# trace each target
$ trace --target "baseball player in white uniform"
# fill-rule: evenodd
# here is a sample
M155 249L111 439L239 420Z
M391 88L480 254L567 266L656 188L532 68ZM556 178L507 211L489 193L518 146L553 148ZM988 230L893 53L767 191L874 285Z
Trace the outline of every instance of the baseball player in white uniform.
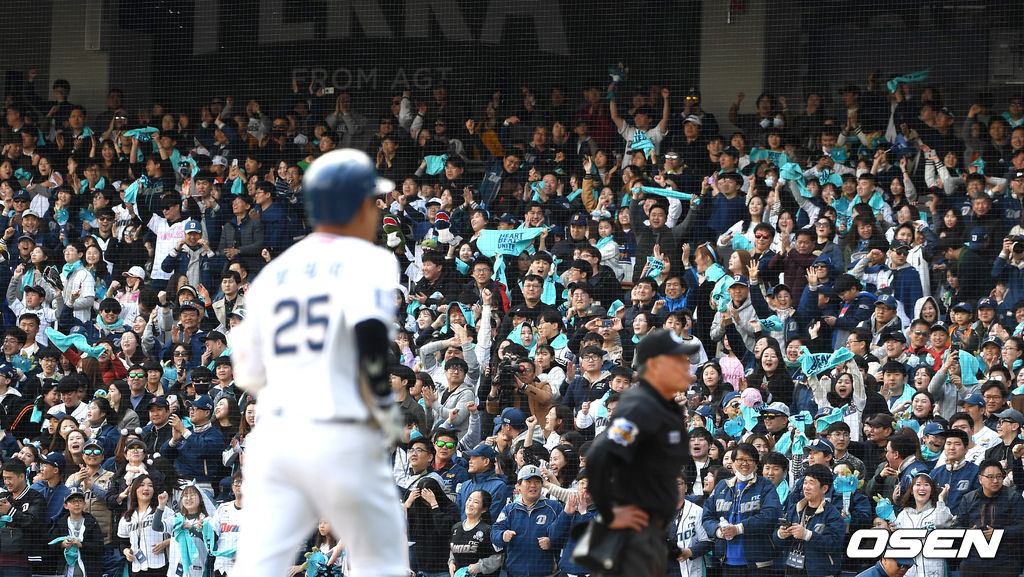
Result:
M268 264L255 279L246 295L247 319L231 330L230 340L236 384L258 396L259 424L246 439L243 488L246 502L233 577L279 577L288 573L296 551L320 518L326 518L346 545L354 577L407 577L409 570L405 523L388 464L387 433L392 427L390 416L395 411L386 368L388 347L395 318L393 290L398 283L398 265L391 252L373 245L380 218L373 194L393 190L393 183L379 179L367 154L348 149L329 152L312 163L303 179L306 212L314 232Z

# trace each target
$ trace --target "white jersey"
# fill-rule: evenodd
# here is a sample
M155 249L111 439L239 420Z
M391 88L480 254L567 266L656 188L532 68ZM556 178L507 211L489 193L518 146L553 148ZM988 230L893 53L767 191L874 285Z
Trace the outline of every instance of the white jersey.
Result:
M233 501L220 504L209 521L217 536L215 551L226 551L237 548L240 524L241 511ZM215 556L214 570L227 574L234 565L234 555L228 556Z
M393 292L398 285L398 265L391 252L360 239L314 232L268 264L253 282L246 294L247 319L233 329L229 337L236 383L244 389L259 392L260 413L307 420L353 419L366 420L370 415L360 392L355 325L369 319L378 319L393 331L396 306Z
M699 542L705 542L709 541L708 535L701 524L701 520L703 512L702 508L687 500L683 503L683 510L677 513L676 522L674 527L677 546L681 549L687 548L692 550ZM704 577L704 562L703 555L683 561L678 562L682 577Z

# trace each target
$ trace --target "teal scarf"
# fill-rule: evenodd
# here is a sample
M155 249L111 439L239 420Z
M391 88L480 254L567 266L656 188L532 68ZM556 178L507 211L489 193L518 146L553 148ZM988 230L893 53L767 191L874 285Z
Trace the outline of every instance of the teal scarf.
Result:
M81 260L71 263L65 264L62 268L62 273L65 278L70 278L71 274L78 270L82 268L82 264Z
M97 328L101 329L110 330L121 328L123 327L123 320L119 318L114 323L107 325L99 315L96 319L96 324Z
M175 515L172 533L172 538L178 543L181 556L181 562L183 566L183 572L188 574L188 569L194 564L199 556L198 549L193 538L192 530L187 530L182 527L186 518L180 513ZM214 531L208 519L204 519L200 532L201 536L209 551L213 551Z
M98 358L106 349L101 346L90 346L85 335L79 333L71 335L65 335L51 327L48 327L45 332L51 344L63 352L68 350L69 347L73 346L78 350L84 354L91 357Z
M64 549L64 557L66 562L69 567L73 567L76 565L79 558L79 546L71 546L71 547ZM55 545L71 538L71 536L64 536L53 540L48 543L50 545Z

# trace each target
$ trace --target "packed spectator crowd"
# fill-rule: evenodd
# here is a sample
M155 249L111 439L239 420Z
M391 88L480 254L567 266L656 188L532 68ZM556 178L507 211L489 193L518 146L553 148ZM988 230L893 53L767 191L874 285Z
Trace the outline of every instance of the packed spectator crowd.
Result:
M693 385L675 400L689 422L692 465L679 473L679 508L668 533L675 575L836 575L869 567L844 555L846 537L862 527L970 527L1006 529L997 560L966 559L959 572L1020 573L1024 478L1022 335L1024 331L1024 108L1021 97L977 96L966 112L949 110L940 87L897 79L809 94L800 105L763 93L747 111L740 92L723 120L706 111L696 88L680 96L658 86L640 88L619 69L609 86L575 93L523 91L455 102L442 87L425 94L395 93L386 110L359 109L354 95L296 83L279 104L214 97L190 111L129 107L127 93L111 89L102 113L74 104L69 82L55 80L46 99L31 82L7 95L0 176L4 342L0 371L0 453L5 491L0 498L0 575L202 575L229 571L242 501L241 470L246 436L258 422L258 401L234 386L227 334L245 318L245 288L262 267L305 234L302 171L320 154L340 147L364 149L396 189L376 201L382 212L380 243L393 251L401 269L391 380L405 429L392 458L396 492L407 512L412 570L426 576L466 574L523 577L588 574L571 560L573 527L595 516L585 461L590 441L608 430L631 443L613 417L619 395L636 382L634 348L647 333L661 326L702 347L691 359ZM345 549L322 522L293 571L343 572ZM946 562L921 558L899 561L918 575L941 575ZM902 568L887 559L876 568L891 575Z

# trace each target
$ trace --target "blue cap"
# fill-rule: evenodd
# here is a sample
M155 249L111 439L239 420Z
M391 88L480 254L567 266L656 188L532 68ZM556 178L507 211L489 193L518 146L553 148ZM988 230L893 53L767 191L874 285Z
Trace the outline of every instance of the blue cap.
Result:
M721 403L721 405L723 408L729 405L732 400L740 398L740 393L733 391L729 391L724 397Z
M818 451L829 454L834 454L834 447L832 443L826 439L822 438L817 438L805 447L809 450Z
M733 281L733 285L738 285L749 286L748 278L744 275L737 274L732 277Z
M55 451L47 454L41 464L53 466L59 469L64 469L66 462L64 455L60 453Z
M197 408L197 409L204 410L212 411L214 406L211 398L207 395L198 395L197 397L188 403L188 404Z
M493 463L496 459L497 453L493 447L485 443L480 443L473 449L464 453L464 456L469 457L480 457L490 459Z
M520 409L513 407L508 407L503 410L501 414L494 419L494 424L499 425L507 424L514 427L521 428L525 426L525 417L523 413Z
M935 421L926 423L920 431L921 435L937 435L945 431L944 427Z
M973 308L969 303L965 302L958 302L949 310L952 312L959 310L969 313L973 313Z
M882 294L877 298L875 302L875 306L884 305L896 311L898 307L897 302L894 296L890 294Z
M569 225L572 226L588 226L588 216L584 213L575 213L571 218Z
M979 299L977 303L977 309L988 308L993 309L997 308L995 303L993 299L988 297L984 297Z
M711 406L707 405L700 405L695 411L696 414L700 415L706 419L713 417L714 412Z
M828 268L832 268L832 262L830 257L826 254L822 254L813 261L812 266L818 264L825 264Z
M197 232L201 233L202 229L201 225L198 221L194 220L189 220L185 222L184 231L186 233L193 232Z
M987 345L992 344L1000 348L1004 347L1002 339L996 336L992 335L986 338L982 343L981 347L982 349Z
M8 379L12 379L16 377L16 369L10 363L4 362L0 362L0 374L8 378Z
M979 393L974 393L960 401L960 405L971 405L981 407L985 407L986 404L981 394Z
M969 240L964 244L970 249L975 250L983 247L988 238L988 231L983 227L977 227L971 230Z

